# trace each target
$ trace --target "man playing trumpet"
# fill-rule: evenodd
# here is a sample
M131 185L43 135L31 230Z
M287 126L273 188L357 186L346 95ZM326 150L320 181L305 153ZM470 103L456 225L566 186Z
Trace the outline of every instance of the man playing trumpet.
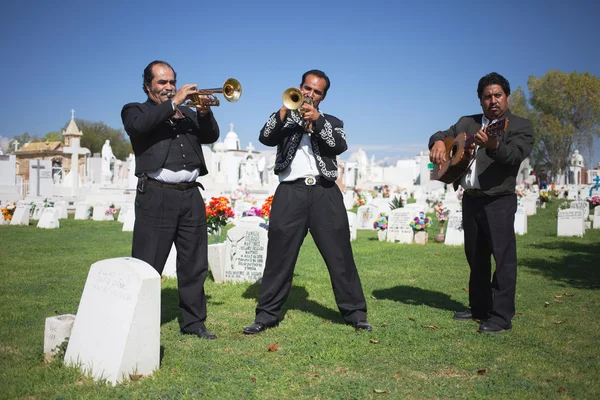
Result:
M310 70L303 75L300 88L304 101L297 112L291 111L285 106L272 114L260 133L259 141L267 146L278 146L274 170L279 177L280 183L275 192L270 215L266 264L261 285L261 293L254 323L242 330L247 334L256 334L278 325L282 306L290 291L296 261L303 241L309 229L328 268L337 305L346 323L353 325L358 330L372 330L366 319L366 304L352 252L348 219L341 192L335 182L338 175L336 157L348 149L342 121L319 111L319 104L325 99L331 80L320 70Z
M208 173L201 146L218 140L219 128L208 105L196 105L196 114L189 107L180 107L186 100L190 100L197 91L196 84L187 84L176 90L176 75L172 67L164 61L153 61L145 69L143 75L143 89L149 98L143 103L129 103L124 106L121 114L124 127L130 137L136 161L135 174L138 178L135 206L135 221L132 245L132 257L145 261L161 275L173 243L177 251L177 271L180 306L182 317L180 325L182 334L192 334L207 339L216 339L215 335L207 331L204 325L206 317L206 298L204 292L204 282L208 271L207 250L207 228L204 202L198 187L197 178Z

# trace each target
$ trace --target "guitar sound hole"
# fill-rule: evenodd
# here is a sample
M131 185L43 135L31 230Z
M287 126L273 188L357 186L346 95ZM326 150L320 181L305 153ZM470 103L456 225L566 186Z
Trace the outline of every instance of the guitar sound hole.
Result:
M453 158L456 153L457 149L457 145L454 145L451 149L449 154L449 158Z

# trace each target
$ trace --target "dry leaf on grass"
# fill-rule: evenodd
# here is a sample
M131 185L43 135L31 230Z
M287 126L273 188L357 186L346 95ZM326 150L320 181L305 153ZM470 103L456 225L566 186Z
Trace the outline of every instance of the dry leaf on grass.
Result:
M487 372L486 369L479 369L481 370L477 370L477 374L479 375L483 375Z
M412 317L408 317L408 318L410 321L414 321L416 320Z
M389 390L385 389L374 389L374 392L377 393L389 393Z
M257 378L253 377L249 379L254 383L256 383L256 379Z
M274 342L274 343L268 346L268 351L271 352L275 352L279 350L278 347L278 342Z
M563 296L568 297L572 297L576 295L574 294L564 293Z
M467 288L463 288L464 291L468 293L469 291L469 289Z
M558 392L562 392L560 393L566 392L566 389L564 387L560 386L558 390Z
M553 322L556 324L561 324L565 322L561 320L560 320L556 321Z
M137 374L129 374L129 376L130 380L135 381L139 380L142 376L143 375Z
M438 329L438 326L436 325L428 325L430 326L426 326L426 328L433 329Z
M377 298L376 297L372 295L371 297L373 300L377 300Z
M331 320L326 319L322 319L322 322L327 323L331 323Z
M545 302L544 305L544 307L547 307L551 304L549 302Z
M370 343L377 344L379 343L379 340L374 339L370 339Z

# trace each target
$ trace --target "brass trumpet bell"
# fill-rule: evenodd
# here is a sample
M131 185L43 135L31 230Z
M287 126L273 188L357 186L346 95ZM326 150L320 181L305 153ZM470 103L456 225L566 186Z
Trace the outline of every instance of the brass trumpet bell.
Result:
M242 87L238 80L230 78L225 81L222 88L206 89L198 89L197 92L192 95L192 99L188 100L184 105L191 107L199 105L210 106L220 106L220 101L214 94L222 94L228 102L234 102L238 101L242 93Z
M305 100L304 96L301 91L301 90L297 88L292 87L287 89L283 92L282 98L283 104L286 108L292 110L297 110L301 107Z

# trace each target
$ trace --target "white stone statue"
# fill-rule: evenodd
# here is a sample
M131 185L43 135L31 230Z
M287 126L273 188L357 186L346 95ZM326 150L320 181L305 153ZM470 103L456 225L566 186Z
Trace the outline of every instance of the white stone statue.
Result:
M572 154L570 162L570 166L575 167L584 167L584 159L582 155L580 154L578 150L574 150L573 154Z
M116 158L113 153L110 145L110 141L106 140L102 148L102 165L101 163L103 181L111 181L113 174L111 170L111 164Z

